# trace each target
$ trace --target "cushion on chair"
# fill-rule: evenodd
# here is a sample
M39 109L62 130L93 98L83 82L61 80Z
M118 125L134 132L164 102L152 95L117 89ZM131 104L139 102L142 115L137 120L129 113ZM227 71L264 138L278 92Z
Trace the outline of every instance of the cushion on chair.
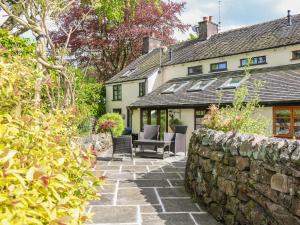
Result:
M157 140L159 136L159 130L160 126L158 125L145 125L144 128L144 139L151 140Z
M175 133L186 134L187 130L187 126L186 126L179 125L175 126Z

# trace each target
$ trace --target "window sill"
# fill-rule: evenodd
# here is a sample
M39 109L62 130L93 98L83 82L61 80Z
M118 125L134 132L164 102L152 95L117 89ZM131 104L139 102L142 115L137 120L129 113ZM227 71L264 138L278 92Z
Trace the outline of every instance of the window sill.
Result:
M292 61L300 60L300 58L291 58L293 59L289 59Z
M267 62L266 63L254 64L248 66L257 66L269 64ZM245 68L247 66L239 66L239 68Z
M222 70L210 71L210 73L214 73L223 72L227 72L228 70L227 68L226 70Z
M122 101L122 99L118 100L111 100L114 102Z

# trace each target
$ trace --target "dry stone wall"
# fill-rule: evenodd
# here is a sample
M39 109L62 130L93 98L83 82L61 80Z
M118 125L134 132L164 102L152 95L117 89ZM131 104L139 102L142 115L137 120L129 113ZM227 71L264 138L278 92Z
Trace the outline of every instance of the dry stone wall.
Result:
M237 134L232 132L227 133L206 129L199 129L193 133L190 143L186 170L185 183L186 188L199 203L208 209L209 212L219 221L227 225L274 225L300 225L300 141L273 138L269 138L262 136Z

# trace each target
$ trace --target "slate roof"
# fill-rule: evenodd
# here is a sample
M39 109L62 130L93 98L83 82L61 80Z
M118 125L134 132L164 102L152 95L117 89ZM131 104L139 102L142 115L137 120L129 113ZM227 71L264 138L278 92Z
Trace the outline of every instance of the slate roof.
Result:
M176 44L168 47L173 49L173 57L172 61L168 61L168 54L162 54L162 66L166 66L207 59L221 57L260 50L296 44L300 44L300 14L293 16L293 22L292 26L287 26L287 18L283 18L242 28L231 30L214 35L204 42L197 39ZM155 49L147 54L141 56L108 81L107 84L143 79L147 78L156 70L160 68L160 56L159 49ZM134 68L137 69L129 77L120 77L129 70Z
M300 44L300 14L292 16L292 26L288 26L287 19L286 17L267 22L232 30L213 35L208 40L204 41L190 42L183 48L174 51L172 61L164 63L164 65L171 65L207 59L228 56L238 54L273 48L296 44Z
M232 103L235 89L228 89L222 90L222 97L220 103L220 98L217 92L218 88L228 80L229 78L239 76L243 77L246 73L243 71L235 71L233 72L227 72L203 75L190 76L182 78L178 78L171 80L152 92L130 105L133 108L144 108L153 107L162 108L179 107L181 108L207 106L211 104L228 104ZM254 85L255 80L259 80L263 82L263 87L259 90L260 102L264 104L272 105L296 102L300 103L300 64L295 64L293 65L281 66L277 67L257 69L251 71L251 76L247 83L248 89L249 87L250 96L253 95ZM218 79L204 90L192 92L186 91L191 87L201 80L208 79L214 79ZM185 82L188 81L188 84L176 92L167 94L161 93L173 84L179 82Z

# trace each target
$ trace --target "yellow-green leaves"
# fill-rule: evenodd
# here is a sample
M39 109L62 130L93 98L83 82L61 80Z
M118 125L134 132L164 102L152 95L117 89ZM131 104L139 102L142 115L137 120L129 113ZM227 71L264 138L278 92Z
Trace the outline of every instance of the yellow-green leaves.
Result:
M96 190L94 185L98 185L100 181L89 172L90 162L84 159L91 156L78 150L75 144L71 144L71 139L75 130L72 124L74 117L69 111L45 112L32 106L32 101L34 89L34 77L38 75L32 68L16 61L8 63L0 60L0 176L0 224L15 225L36 225L83 224L87 219L88 214L84 211L88 199L96 199Z

